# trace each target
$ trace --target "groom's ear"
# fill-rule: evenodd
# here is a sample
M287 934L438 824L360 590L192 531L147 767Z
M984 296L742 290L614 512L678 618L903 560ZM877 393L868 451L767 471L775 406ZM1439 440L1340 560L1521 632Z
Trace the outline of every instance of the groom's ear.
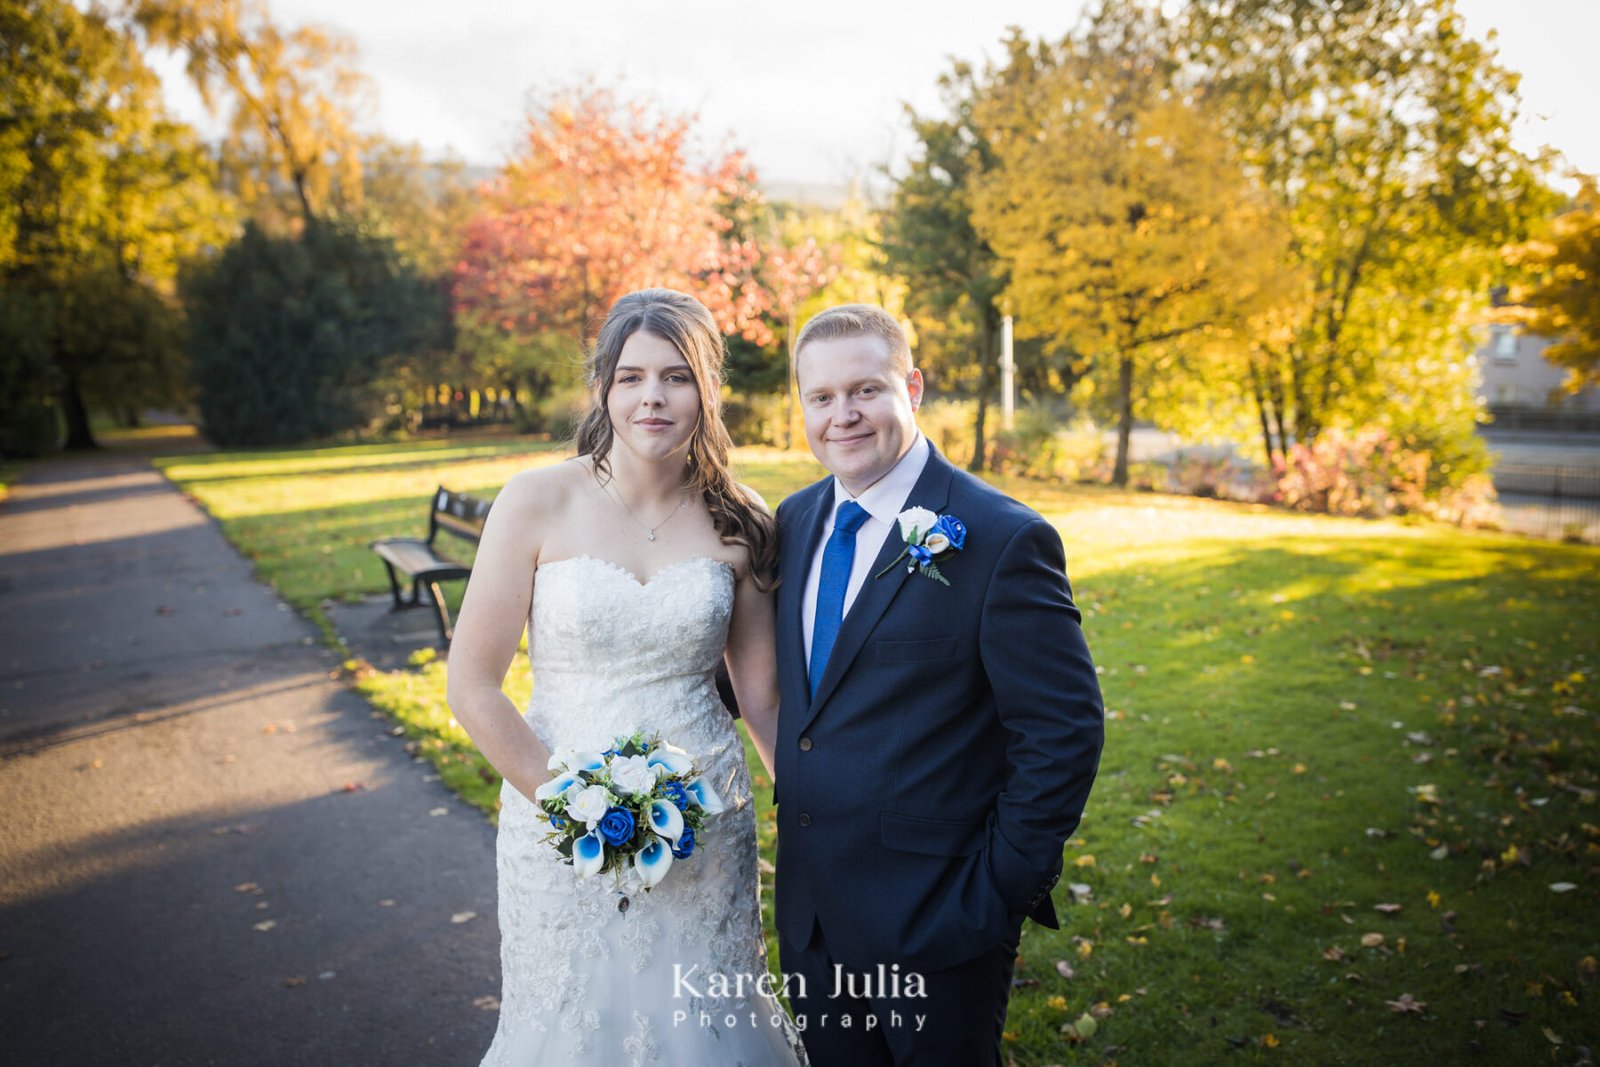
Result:
M923 397L924 385L920 370L913 368L907 377L906 381L911 407L914 412L919 410Z

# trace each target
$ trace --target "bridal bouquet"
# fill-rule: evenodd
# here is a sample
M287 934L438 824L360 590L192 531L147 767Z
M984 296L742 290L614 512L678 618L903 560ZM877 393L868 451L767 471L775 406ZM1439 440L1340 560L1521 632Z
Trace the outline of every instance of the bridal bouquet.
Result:
M630 868L646 890L661 882L674 862L691 857L706 819L725 810L722 801L685 753L641 733L619 738L605 753L557 752L548 765L555 776L534 793L541 817L551 825L547 839L582 878L610 870L619 880Z

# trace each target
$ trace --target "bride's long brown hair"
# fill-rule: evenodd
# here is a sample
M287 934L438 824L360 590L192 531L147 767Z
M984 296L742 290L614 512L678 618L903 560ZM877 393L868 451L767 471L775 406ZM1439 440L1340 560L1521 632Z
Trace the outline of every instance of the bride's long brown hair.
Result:
M723 543L743 545L749 551L751 574L758 588L768 592L776 586L777 530L772 516L743 493L730 472L729 457L732 442L720 416L721 371L725 353L723 338L709 310L691 295L669 289L652 288L623 295L610 309L586 361L586 374L595 399L576 432L576 453L590 456L601 477L610 477L608 458L614 439L607 401L624 343L639 330L669 341L685 359L696 382L700 401L700 417L691 438L686 489L701 495Z

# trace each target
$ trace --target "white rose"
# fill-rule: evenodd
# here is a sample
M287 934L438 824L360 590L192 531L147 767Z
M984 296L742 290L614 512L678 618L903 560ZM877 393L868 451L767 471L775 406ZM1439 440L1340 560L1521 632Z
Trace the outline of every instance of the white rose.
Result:
M949 538L944 533L935 533L924 537L922 544L933 556L944 552L950 548Z
M619 756L613 758L610 765L610 779L613 786L623 792L630 794L647 793L653 789L657 779L657 771L644 756Z
M902 511L898 516L902 539L909 541L914 531L920 536L925 534L938 521L938 516L928 508L914 507Z
M575 819L591 827L600 821L612 805L613 799L605 788L595 785L590 785L577 792L575 796L569 794L568 814Z

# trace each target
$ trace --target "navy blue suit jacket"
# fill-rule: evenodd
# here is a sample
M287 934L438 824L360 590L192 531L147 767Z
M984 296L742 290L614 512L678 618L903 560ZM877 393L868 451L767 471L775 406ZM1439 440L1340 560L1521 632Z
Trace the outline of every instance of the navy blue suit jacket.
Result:
M965 962L1001 944L1025 915L1056 928L1050 891L1059 879L1064 844L1076 828L1098 766L1104 715L1097 678L1071 597L1059 535L1040 515L950 464L934 449L905 506L952 514L969 528L964 550L939 563L949 587L900 565L875 578L904 547L898 529L891 532L844 621L814 699L809 692L801 613L809 566L832 509L833 479L825 479L786 498L779 509L780 550L777 634L781 696L774 789L778 810L776 921L785 939L802 947L819 921L834 959L854 968L894 962L931 972Z

